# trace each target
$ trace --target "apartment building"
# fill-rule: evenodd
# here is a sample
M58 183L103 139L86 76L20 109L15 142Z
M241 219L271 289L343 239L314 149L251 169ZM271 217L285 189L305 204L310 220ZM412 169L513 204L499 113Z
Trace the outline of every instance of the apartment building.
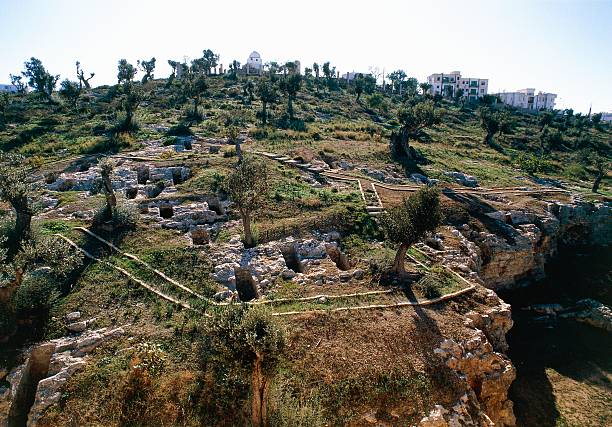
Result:
M18 91L16 86L11 84L0 84L0 92L4 92L15 93Z
M487 94L488 92L488 79L475 78L471 77L462 77L460 71L453 71L447 74L443 73L429 75L427 81L431 86L429 92L432 94L438 94L449 97L455 97L459 89L463 89L463 96L469 100L475 100Z
M537 111L542 109L553 110L555 105L556 94L550 93L539 92L536 94L534 88L525 88L527 89L522 89L515 92L505 92L496 94L501 100L505 104L524 109Z

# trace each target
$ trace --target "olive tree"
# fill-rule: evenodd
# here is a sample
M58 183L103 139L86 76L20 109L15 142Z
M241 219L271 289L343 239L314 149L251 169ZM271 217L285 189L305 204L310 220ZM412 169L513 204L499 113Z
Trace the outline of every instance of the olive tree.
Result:
M136 130L137 126L134 117L138 107L142 101L142 94L140 89L135 84L133 80L138 70L124 59L121 59L118 63L118 72L117 76L118 82L118 94L120 94L119 108L125 113L125 118L119 126L119 130L130 132Z
M137 61L137 66L145 73L141 81L144 84L151 80L153 80L154 76L154 71L156 63L156 58L154 57L147 61L143 59Z
M203 55L201 61L202 69L206 75L210 75L213 68L217 67L219 59L219 55L214 53L211 49L203 50Z
M249 247L253 247L256 243L251 230L251 221L254 212L262 206L266 199L270 186L269 171L266 163L262 161L246 155L244 158L229 175L225 181L225 188L230 198L238 210L243 223L244 232L245 246Z
M404 199L401 204L388 210L382 214L380 223L387 238L399 245L392 268L393 273L401 274L405 273L405 259L406 253L410 246L419 241L429 233L433 232L440 224L442 220L439 197L439 191L433 187L424 187L409 197Z
M23 76L16 75L10 74L10 80L12 85L15 86L18 94L23 95L27 92L27 85L23 80Z
M262 308L251 308L244 306L232 307L211 318L205 326L206 331L203 348L203 354L205 361L232 367L242 372L250 372L252 393L251 410L251 422L254 427L260 427L267 424L267 398L269 387L269 380L286 348L286 329L278 320Z
M419 86L422 92L423 97L424 96L428 94L430 89L432 88L432 85L428 83L424 82L422 83L420 83Z
M409 146L409 140L417 138L423 129L433 126L441 122L441 114L439 110L435 108L434 102L430 100L419 102L406 102L398 111L397 116L400 124L400 128L398 133L393 132L391 136L391 148L392 154L398 157L406 157L410 159L414 159L415 155L413 148Z
M607 173L610 167L610 161L603 156L597 153L593 153L590 157L590 161L595 169L595 175L592 188L592 192L597 193L602 180Z
M494 144L494 135L499 132L501 127L500 118L499 114L486 107L481 107L478 112L480 123L481 128L486 131L486 134L484 140L485 143L490 146Z
M63 278L81 263L82 257L76 252L63 240L55 236L32 235L28 240L23 242L20 248L14 255L10 256L10 249L3 248L0 240L0 272L3 273L2 277L5 281L4 286L0 287L0 302L5 303L10 302L12 298L29 274L42 267L48 267L48 270L41 270L41 274L47 277L37 277L37 281L45 279L55 282Z
M114 190L112 186L112 175L114 171L114 164L112 160L108 158L104 158L99 164L101 173L102 186L102 190L105 196L106 202L106 209L109 215L112 217L117 206L117 201L116 196Z
M30 237L31 231L31 221L35 211L33 202L34 192L33 186L29 181L29 174L27 170L24 166L25 158L21 155L0 152L0 200L8 202L11 206L15 214L15 224L12 235L10 238L9 256L13 256L21 247L22 243Z
M55 238L47 237L36 234L32 229L31 224L38 196L29 180L29 174L24 166L25 160L22 156L8 153L0 153L0 199L9 203L15 214L15 227L6 235L0 235L0 280L5 282L0 288L0 302L6 305L3 309L11 309L6 304L10 303L14 293L18 290L27 274L41 267L50 267L50 272L42 271L45 275L54 278L62 277L74 268L80 261L80 257L76 256L64 242Z
M376 81L372 76L368 75L365 76L359 73L354 80L355 91L356 95L356 102L359 102L361 97L362 93L370 94L374 92L376 85Z
M202 115L199 110L199 108L202 98L206 93L208 89L207 77L203 73L199 72L199 67L196 63L192 62L191 66L185 66L183 75L179 83L179 90L185 98L192 101L192 109L189 113L189 116L194 119L201 119Z
M79 88L82 88L84 85L86 89L90 89L91 87L90 83L89 82L95 75L95 73L90 73L90 76L86 79L84 75L84 71L81 67L80 61L76 61L77 79L78 77L79 83Z
M29 61L24 63L25 69L22 73L23 76L28 79L28 85L33 88L35 92L39 93L49 101L52 101L51 96L59 79L59 75L52 75L47 71L39 59L32 57Z
M260 79L257 85L256 90L257 95L261 101L262 105L261 116L263 125L265 126L267 122L267 108L268 104L272 104L278 101L278 94L275 85L271 82L264 79Z
M62 98L66 100L72 108L76 108L81 92L81 86L77 83L66 79L61 82L59 93Z
M284 77L279 83L279 87L283 93L287 94L287 112L291 121L294 119L293 101L301 87L302 80L302 76L298 74L291 74Z
M0 129L4 129L3 128L6 122L6 111L8 107L10 104L10 97L9 93L5 92L0 94Z

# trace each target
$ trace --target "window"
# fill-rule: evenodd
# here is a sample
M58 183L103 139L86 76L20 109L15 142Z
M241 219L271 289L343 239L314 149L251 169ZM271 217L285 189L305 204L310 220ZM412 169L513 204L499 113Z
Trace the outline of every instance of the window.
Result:
M482 80L481 85L484 86L485 84L484 80L483 82Z
M480 93L484 93L484 89L480 89Z
M440 81L440 77L436 77L436 81Z

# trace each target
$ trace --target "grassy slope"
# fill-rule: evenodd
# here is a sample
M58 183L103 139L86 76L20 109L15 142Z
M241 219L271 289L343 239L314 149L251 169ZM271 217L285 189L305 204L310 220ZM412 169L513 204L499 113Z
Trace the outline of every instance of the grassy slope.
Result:
M177 424L195 425L213 419L220 423L240 423L247 415L248 405L236 404L236 396L227 393L233 383L212 385L200 376L198 348L202 320L155 298L116 272L98 264L87 265L69 294L60 300L44 333L46 339L63 334L62 315L79 308L85 318L98 317L97 326L128 325L128 338L112 342L94 355L89 366L68 385L61 406L47 416L51 424L110 425L137 416L144 425ZM352 419L357 425L374 405L384 408L377 418L391 421L415 422L435 403L452 404L460 390L428 351L444 336L464 334L461 314L479 304L477 296L422 310L406 309L382 313L344 314L299 317L288 321L292 334L290 352L276 377L272 396L273 414L309 425ZM104 100L107 88L94 89L95 100L78 113L40 103L30 94L24 104L13 103L8 110L9 126L0 132L0 149L16 150L28 156L32 165L51 171L65 166L52 162L112 149L131 151L147 139L166 138L165 133L154 126L172 126L182 122L183 106L173 102L162 81L155 81L147 88L153 93L138 111L141 131L112 141L105 133L116 120L109 101ZM306 160L322 157L401 171L404 166L389 160L387 140L398 100L387 99L387 112L380 113L387 124L376 124L349 92L317 93L313 90L302 90L296 103L297 115L306 121L307 132L267 128L267 136L255 140L253 147L298 156ZM515 134L499 138L500 151L483 146L483 135L474 112L445 104L448 112L443 124L427 132L431 141L412 143L429 161L413 168L445 181L444 170L458 170L475 175L484 186L525 185L525 173L516 168L514 157L522 151L538 152L536 117L520 115ZM316 229L327 217L347 223L339 213L364 209L354 190L334 193L305 186L294 170L274 166L274 195L257 219L260 235L305 229L305 223ZM213 286L204 279L211 266L173 232L142 227L121 239L121 248L134 253L176 278L203 291ZM204 103L206 119L191 127L197 136L218 136L224 134L224 120L228 112L239 113L255 135L257 101L250 105L242 98L240 86L213 77L209 96ZM132 349L137 342L159 343L167 357L165 371L147 385L142 395L134 397L127 375ZM211 157L206 165L195 162L194 177L180 186L180 194L198 194L213 191L217 177L226 173L234 159L221 155ZM553 150L550 160L555 167L544 176L563 179L586 194L591 183L577 179L574 152ZM76 221L45 221L47 232L65 232L84 244L83 236L69 229ZM610 144L610 131L584 130L596 145ZM76 206L76 194L62 193L61 206ZM286 107L282 104L271 108L273 116L279 117ZM603 182L603 194L610 197L610 179ZM374 257L371 249L355 256ZM570 146L577 137L569 135L567 142ZM218 238L227 238L229 231Z

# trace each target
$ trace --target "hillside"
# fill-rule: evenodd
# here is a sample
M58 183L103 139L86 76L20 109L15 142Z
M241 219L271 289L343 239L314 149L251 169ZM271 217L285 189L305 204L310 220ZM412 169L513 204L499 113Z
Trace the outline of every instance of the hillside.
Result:
M0 319L0 417L15 425L68 425L248 425L260 409L265 423L276 426L359 425L450 425L459 418L463 425L516 425L508 390L516 375L504 336L513 324L509 307L494 293L544 277L544 266L564 244L610 244L611 176L606 168L598 192L591 192L598 164L610 164L612 128L575 115L523 112L496 105L473 104L416 94L407 97L378 91L357 96L355 85L307 77L295 95L293 120L286 115L288 95L279 89L277 100L268 104L268 125L262 125L257 84L267 77L226 76L206 76L206 90L192 98L179 80L156 79L144 84L129 82L139 93L134 129L124 129L126 95L120 85L84 90L73 107L55 92L51 103L35 93L10 96L0 133L0 151L24 155L23 165L36 207L32 228L35 239L58 239L69 253L80 255L81 263L46 286L40 275L48 274L49 253L37 254L13 300L0 299L7 314ZM403 258L406 273L398 276L388 273L398 246L381 223L384 214L426 187L438 188L443 221L431 236L411 246ZM236 169L240 152L264 165L268 187L252 217L256 246L248 249L238 201L227 184ZM412 135L408 143L417 151L413 159L390 154L390 140L402 130L401 110L428 103L441 120ZM484 110L503 115L506 125L487 145L481 119ZM112 168L108 181L123 216L100 219L109 200L103 168ZM12 236L14 209L5 199L0 206L3 236ZM246 333L249 352L240 347L242 332L231 328L255 321L255 345ZM610 386L598 384L587 391L599 401L610 402ZM585 421L558 396L562 419ZM252 386L259 380L264 403L257 406ZM611 417L603 403L595 409L604 425ZM245 289L256 294L252 302L245 304ZM261 353L272 361L258 370ZM9 284L17 280L3 270ZM194 114L194 99L201 104Z

